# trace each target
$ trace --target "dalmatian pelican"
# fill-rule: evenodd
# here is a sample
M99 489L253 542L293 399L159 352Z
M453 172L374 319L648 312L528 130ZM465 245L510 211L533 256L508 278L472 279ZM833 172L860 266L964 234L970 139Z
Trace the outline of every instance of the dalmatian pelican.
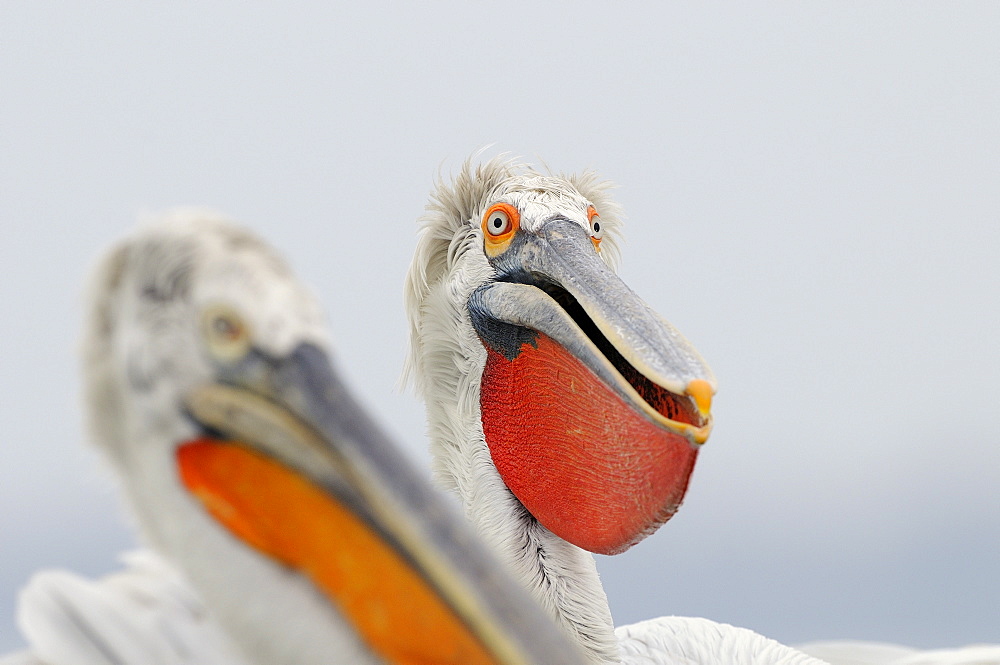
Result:
M329 341L317 302L269 247L249 233L206 213L184 212L145 227L120 244L102 261L94 279L84 342L85 397L92 437L112 464L144 536L155 552L133 556L128 570L93 584L60 572L41 575L23 594L19 620L33 651L9 657L7 663L81 664L355 664L580 663L584 657L476 539L464 520L411 467L352 396L330 365Z
M715 662L736 645L744 649L740 662L817 662L754 633L702 620L663 619L615 630L591 553L620 553L657 529L679 507L700 448L712 427L711 402L717 386L711 371L691 344L632 291L613 271L618 256L619 210L595 174L553 177L501 157L474 167L469 160L451 184L440 182L429 204L406 285L405 297L411 329L411 353L406 371L427 404L430 437L437 479L459 495L470 520L552 615L587 651L592 662L668 662L713 643L721 651L696 662Z
M795 650L748 630L698 618L662 617L615 629L591 552L613 554L626 549L656 529L675 512L685 492L699 447L711 430L711 399L717 386L712 373L689 342L638 298L615 274L620 211L595 173L551 176L501 156L476 167L468 160L452 183L439 182L425 214L405 291L411 341L406 373L425 400L437 480L460 496L468 518L564 629L587 650L589 663L812 664L827 661L836 665L1000 665L1000 647L986 646L926 652L876 643L816 642Z

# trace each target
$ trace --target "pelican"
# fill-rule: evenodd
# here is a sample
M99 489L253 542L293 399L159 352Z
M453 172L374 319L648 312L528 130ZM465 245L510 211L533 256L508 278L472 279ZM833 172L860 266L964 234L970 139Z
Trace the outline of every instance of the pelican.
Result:
M565 630L587 650L589 662L723 664L830 663L837 665L1000 665L1000 647L991 645L925 652L878 643L820 642L793 649L748 630L699 618L662 617L615 629L591 552L617 554L648 535L673 514L682 499L699 447L709 436L715 378L690 343L646 305L615 274L620 211L595 173L553 176L501 156L475 167L468 160L452 183L439 182L427 208L404 290L412 343L405 373L427 404L429 431L437 481L459 495L469 520Z
M592 553L620 553L657 529L680 506L699 448L712 430L711 401L717 386L711 371L691 344L616 277L620 212L596 174L550 176L500 156L475 167L468 160L452 183L439 182L427 209L404 291L412 342L406 372L427 404L430 440L437 480L458 495L476 529L572 637L586 649L591 662L763 662L819 662L747 630L695 619L663 618L615 630ZM716 653L695 661L682 658L707 649Z
M583 655L477 541L461 517L411 467L352 396L330 365L328 336L318 304L271 249L253 235L205 212L182 212L142 228L103 258L93 281L84 342L85 396L91 434L110 462L153 553L133 555L126 570L94 584L61 572L37 577L22 597L19 621L34 651L9 658L7 663L82 663L351 664L580 663Z

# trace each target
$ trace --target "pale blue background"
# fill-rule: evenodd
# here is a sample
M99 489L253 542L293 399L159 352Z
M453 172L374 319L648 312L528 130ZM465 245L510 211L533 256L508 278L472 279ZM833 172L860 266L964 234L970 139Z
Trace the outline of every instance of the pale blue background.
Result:
M345 371L358 391L420 462L427 465L420 405L394 389L406 347L400 285L413 248L415 223L439 167L447 175L475 148L489 143L567 171L591 166L622 185L617 194L629 216L622 274L633 287L695 342L718 374L717 429L700 459L685 507L675 519L631 552L599 562L618 623L665 614L701 615L755 629L786 642L854 636L933 646L1000 640L1000 351L1000 3L902 3L634 4L577 1L558 3L272 3L164 3L155 7L121 3L6 2L0 5L0 513L0 651L20 646L12 618L16 591L36 568L59 565L92 575L114 569L116 553L135 542L108 475L83 441L75 350L81 315L81 280L99 250L133 226L137 214L180 204L209 205L243 220L281 248L327 306Z

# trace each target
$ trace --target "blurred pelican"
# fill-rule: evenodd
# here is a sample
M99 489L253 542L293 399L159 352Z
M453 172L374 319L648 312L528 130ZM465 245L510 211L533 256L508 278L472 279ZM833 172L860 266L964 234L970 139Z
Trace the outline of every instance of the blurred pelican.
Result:
M104 257L93 281L84 345L85 395L91 433L114 467L146 540L156 552L131 556L128 570L93 583L65 573L41 573L22 595L18 620L32 651L9 657L4 663L95 664L256 663L260 664L401 663L411 664L520 663L579 663L583 657L476 540L465 525L418 475L349 393L330 365L328 339L318 304L269 247L249 233L205 213L179 213L140 230Z

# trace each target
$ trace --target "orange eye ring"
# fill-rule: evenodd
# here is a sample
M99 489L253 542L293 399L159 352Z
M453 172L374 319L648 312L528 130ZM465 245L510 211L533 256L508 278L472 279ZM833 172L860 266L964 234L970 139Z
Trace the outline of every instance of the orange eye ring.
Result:
M600 252L600 244L604 234L603 224L601 223L600 218L595 208L592 206L588 206L587 212L588 220L590 224L590 234L591 240L597 251Z
M482 226L484 237L484 248L488 256L495 257L505 250L519 228L520 217L518 209L507 203L494 203L487 209L482 220Z

